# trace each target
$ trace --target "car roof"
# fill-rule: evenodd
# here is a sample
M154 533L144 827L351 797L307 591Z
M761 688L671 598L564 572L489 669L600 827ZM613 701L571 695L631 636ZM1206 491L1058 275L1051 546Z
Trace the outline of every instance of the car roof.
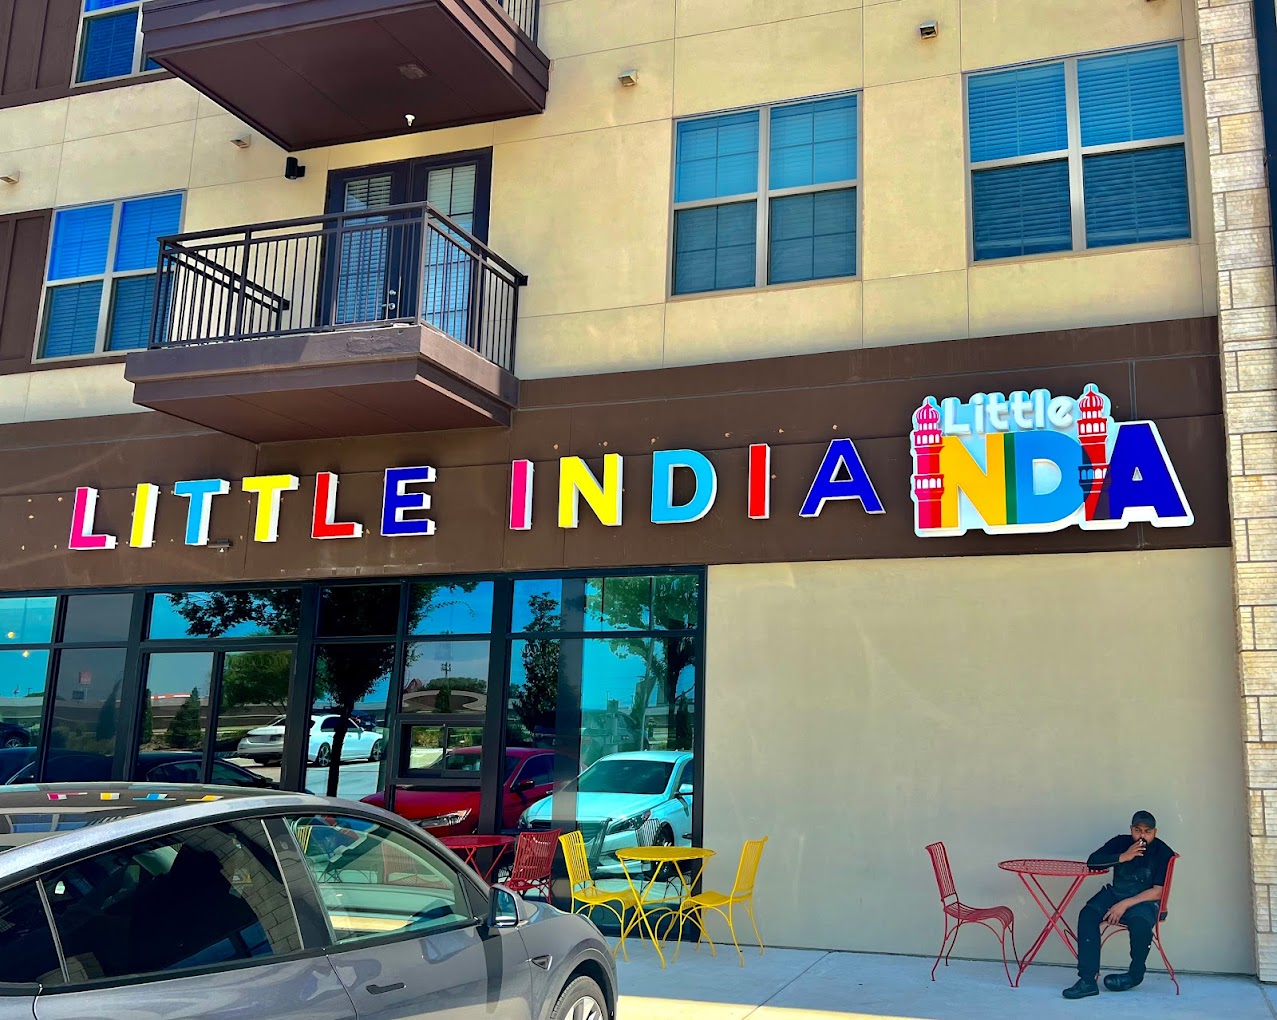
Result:
M0 788L0 849L11 848L0 854L0 885L27 878L65 860L114 845L126 844L160 835L165 832L242 817L299 811L326 814L372 813L386 815L373 807L325 797L248 788L177 784L111 782L71 784L32 784ZM64 827L68 816L83 825L68 829Z
M636 760L646 760L666 762L675 762L692 757L692 752L688 751L650 750L649 751L619 752L605 756L597 761L621 759Z

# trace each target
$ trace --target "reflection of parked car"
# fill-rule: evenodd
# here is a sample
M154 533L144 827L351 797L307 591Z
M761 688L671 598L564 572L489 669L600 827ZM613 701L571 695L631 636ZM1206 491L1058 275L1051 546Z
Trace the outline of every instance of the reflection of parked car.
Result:
M691 829L693 754L685 751L645 751L610 754L591 764L565 792L575 792L577 823L594 859L605 869L620 866L614 857L616 849L639 845L688 845ZM524 813L520 823L522 828L545 829L551 828L551 800L542 800Z
M18 724L10 722L0 722L0 747L7 748L27 747L31 742L30 732L24 727Z
M173 788L118 784L12 788L0 796L0 955L6 984L3 1016L160 1017L268 1016L274 1020L393 1018L453 1017L615 1018L616 970L611 949L589 920L487 885L437 842L402 820L366 805L310 796L195 786L182 799L157 797ZM60 789L71 795L51 809Z
M397 790L393 807L396 813L438 836L470 834L476 832L480 803L480 790L474 788L453 790ZM512 830L517 826L520 816L529 806L546 797L553 791L555 754L538 749L508 748L506 752L506 775L502 792L502 828ZM450 772L478 772L481 764L481 748L472 747L453 750L435 767ZM364 802L380 806L384 805L384 794L377 793L363 798Z
M284 752L285 716L279 716L268 725L250 730L239 742L235 755L261 764L281 760ZM362 725L359 718L350 718L344 740L341 761L380 761L384 751L384 740L380 730L373 724ZM329 764L340 716L336 714L314 713L311 718L308 753L308 763L321 767Z
M185 751L140 752L133 776L136 782L169 783L198 783L204 757L197 752ZM45 770L44 782L101 782L111 779L113 760L109 757L92 752L51 751ZM11 785L35 782L37 748L0 749L0 782ZM218 785L252 788L274 788L276 784L231 762L215 758L212 768L213 782Z

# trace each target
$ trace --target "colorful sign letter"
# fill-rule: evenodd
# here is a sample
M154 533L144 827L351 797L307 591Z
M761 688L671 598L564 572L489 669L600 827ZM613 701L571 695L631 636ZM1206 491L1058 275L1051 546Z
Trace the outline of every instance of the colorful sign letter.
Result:
M130 546L136 548L151 548L154 544L154 533L156 513L160 491L159 486L149 483L139 483L136 488L130 540Z
M1111 416L1111 401L1091 383L1078 398L1051 395L1048 391L976 394L964 403L950 396L939 402L931 396L914 412L911 436L913 460L912 495L915 506L915 533L923 537L962 535L974 527L989 534L1054 532L1075 525L1084 530L1120 529L1132 522L1147 522L1159 527L1184 527L1193 524L1193 515L1155 424L1147 421L1116 423Z
M532 461L524 459L512 461L511 470L511 482L509 530L524 531L530 530L532 526L532 505L534 466Z
M175 482L173 492L177 496L189 499L185 540L185 544L193 546L204 546L208 544L212 501L215 496L230 493L230 482L225 479L201 479Z
M717 494L717 476L713 465L703 453L689 449L654 451L653 458L651 518L653 524L690 523L702 519L713 507ZM681 506L674 503L674 483L676 469L691 470L694 478L694 490L690 499Z
M560 459L558 522L561 529L576 529L579 523L579 499L583 497L602 524L611 527L621 526L622 520L623 460L619 454L606 454L604 458L604 478L601 484L581 457L571 456Z
M337 474L332 472L319 472L316 477L316 485L312 521L312 537L319 540L336 539L357 539L363 536L363 525L356 522L335 522L337 494L339 479Z
M431 506L431 496L425 493L409 491L409 486L432 483L437 479L434 467L418 466L402 468L388 468L385 472L382 521L382 535L388 537L417 536L429 536L434 534L435 522L429 518L407 517L409 513L429 510Z
M72 550L115 549L117 542L116 536L107 534L93 534L94 521L98 494L97 488L87 487L78 487L75 494L72 522L68 546Z
M860 500L866 513L881 514L885 511L852 440L842 438L831 441L799 515L805 518L818 517L826 502L837 500Z
M286 491L294 491L299 488L300 480L296 475L269 475L267 476L252 476L242 479L241 484L243 492L257 494L257 501L254 530L254 541L262 543L275 543L278 539L279 516L282 493Z

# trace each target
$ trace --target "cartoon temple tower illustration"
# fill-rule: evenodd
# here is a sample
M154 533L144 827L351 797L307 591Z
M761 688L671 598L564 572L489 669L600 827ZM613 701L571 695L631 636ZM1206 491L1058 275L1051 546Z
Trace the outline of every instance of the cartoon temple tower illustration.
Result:
M944 480L940 465L943 435L939 426L940 412L933 399L929 398L914 413L914 428L911 434L914 468L912 477L913 495L916 506L916 530L939 529L942 523L941 502L944 491Z
M1088 384L1079 402L1078 438L1083 450L1083 462L1079 470L1081 488L1085 496L1085 515L1087 520L1094 519L1107 474L1107 442L1108 420L1104 412L1105 400L1093 384Z

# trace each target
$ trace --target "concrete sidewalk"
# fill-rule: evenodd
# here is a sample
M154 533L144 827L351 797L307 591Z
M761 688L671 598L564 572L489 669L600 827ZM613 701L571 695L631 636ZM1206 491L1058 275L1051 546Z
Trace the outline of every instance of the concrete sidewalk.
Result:
M1009 987L1000 963L956 961L938 971L934 984L929 979L931 959L769 948L763 958L747 947L744 969L731 947L712 958L703 946L698 954L686 946L678 961L662 971L650 945L635 940L629 944L630 961L618 960L621 1020L857 1020L1063 1020L1127 1018L1134 1014L1168 1020L1275 1020L1277 1013L1269 1002L1277 997L1252 978L1182 975L1180 997L1163 972L1151 972L1142 987L1129 993L1109 993L1077 1002L1063 1000L1059 992L1076 978L1067 968L1042 965L1029 968L1019 989Z

